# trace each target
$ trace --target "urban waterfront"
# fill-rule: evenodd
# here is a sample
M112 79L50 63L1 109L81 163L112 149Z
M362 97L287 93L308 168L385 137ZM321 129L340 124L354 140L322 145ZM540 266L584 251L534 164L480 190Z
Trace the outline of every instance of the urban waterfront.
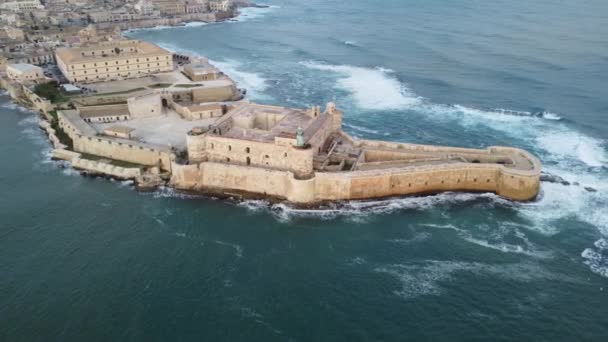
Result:
M344 111L344 127L355 137L479 148L494 145L520 146L540 157L546 171L564 178L570 185L542 182L540 198L530 203L514 203L489 194L453 194L347 203L308 211L260 201L237 202L182 195L167 189L145 194L134 191L129 183L85 178L49 159L50 146L33 113L11 104L5 95L0 98L1 154L6 163L0 178L1 249L0 312L3 340L419 340L603 340L606 336L608 257L607 172L608 93L602 82L608 74L608 49L605 23L608 7L601 1L555 5L552 1L446 2L387 1L382 4L361 0L351 2L315 1L271 1L271 9L247 9L238 20L216 24L131 31L128 36L156 43L170 50L205 55L247 89L251 100L300 108L334 100Z

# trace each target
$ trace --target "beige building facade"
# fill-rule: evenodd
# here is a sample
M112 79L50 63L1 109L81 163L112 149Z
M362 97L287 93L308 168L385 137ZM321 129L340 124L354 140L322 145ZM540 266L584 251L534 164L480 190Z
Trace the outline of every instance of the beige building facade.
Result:
M172 53L151 43L134 40L122 40L114 42L107 42L75 48L63 48L57 49L56 54L57 65L67 79L76 83L89 83L140 77L155 73L173 71Z
M8 77L13 80L23 82L37 82L47 79L44 75L43 70L39 67L34 65L22 63L18 63L14 64L8 64L6 67L6 72Z

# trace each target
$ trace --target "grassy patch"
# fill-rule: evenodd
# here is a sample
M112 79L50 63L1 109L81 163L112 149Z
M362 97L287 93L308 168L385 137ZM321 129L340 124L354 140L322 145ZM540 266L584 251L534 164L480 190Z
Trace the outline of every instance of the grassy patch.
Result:
M35 94L50 101L53 103L60 103L68 101L68 98L64 95L60 89L59 85L55 80L50 82L36 85L33 90Z
M138 91L144 90L147 89L143 87L139 87L137 88L121 91L105 93L103 93L95 94L98 96L117 95L122 94L126 94Z
M175 87L186 88L190 88L203 86L199 84L176 84Z
M169 83L159 83L155 84L148 86L148 88L166 88L171 86L173 84Z

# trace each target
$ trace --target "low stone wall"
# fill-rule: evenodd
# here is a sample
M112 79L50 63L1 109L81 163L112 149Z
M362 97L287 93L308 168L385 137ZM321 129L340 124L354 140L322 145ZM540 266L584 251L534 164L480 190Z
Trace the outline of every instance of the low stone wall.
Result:
M134 179L142 175L142 170L139 168L127 168L113 165L99 161L95 161L76 157L71 160L72 165L74 168L102 174L118 178L125 179Z
M64 149L61 149L57 148L53 150L52 155L53 159L69 161L71 162L73 160L80 157L82 155L79 153L75 152Z

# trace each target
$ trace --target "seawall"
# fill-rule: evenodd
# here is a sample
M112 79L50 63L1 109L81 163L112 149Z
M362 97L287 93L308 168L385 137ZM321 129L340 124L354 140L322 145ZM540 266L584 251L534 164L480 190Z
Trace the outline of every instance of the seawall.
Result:
M523 150L509 148L510 152L522 153L529 157L534 166L531 170L519 170L496 164L486 164L456 163L365 171L331 172L316 172L311 179L297 179L292 172L267 169L258 167L211 162L203 162L191 165L182 165L173 163L171 185L182 190L219 193L230 191L243 192L254 196L263 197L271 196L302 204L311 204L327 201L366 199L434 193L448 191L481 192L492 192L509 199L523 201L534 199L538 193L540 185L540 162ZM492 147L487 150L505 148Z

